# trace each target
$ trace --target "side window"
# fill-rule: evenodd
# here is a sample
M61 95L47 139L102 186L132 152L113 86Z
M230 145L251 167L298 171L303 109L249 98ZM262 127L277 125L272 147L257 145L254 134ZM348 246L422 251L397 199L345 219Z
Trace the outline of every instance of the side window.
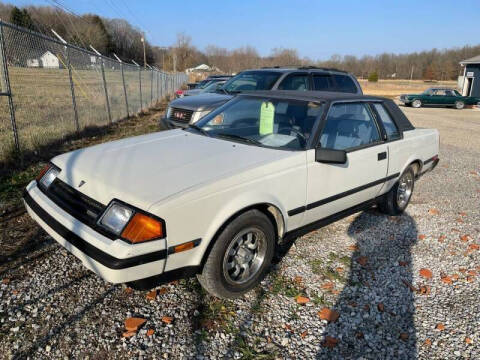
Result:
M337 89L336 91L348 93L357 93L358 90L357 87L353 81L350 77L351 76L343 75L333 75L333 76L335 80Z
M280 84L278 87L278 90L293 90L304 91L309 90L309 78L308 74L291 74L293 75L288 75Z
M374 103L373 106L377 112L384 127L387 134L388 141L389 140L393 140L398 139L400 138L400 134L396 125L393 121L391 117L382 104L376 103Z
M321 147L325 148L341 150L349 149L377 142L380 138L377 127L370 110L366 104L362 103L339 103L331 106L327 116L326 121L320 140Z
M334 86L333 81L331 76L327 74L322 74L320 75L313 75L314 90L319 91L334 91Z

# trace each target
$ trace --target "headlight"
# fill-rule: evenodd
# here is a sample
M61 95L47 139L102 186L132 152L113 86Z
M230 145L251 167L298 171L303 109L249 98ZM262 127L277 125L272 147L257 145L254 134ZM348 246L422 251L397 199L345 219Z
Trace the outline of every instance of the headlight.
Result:
M167 108L166 114L166 118L170 118L172 109L170 106Z
M46 189L50 186L60 173L60 169L57 168L51 164L49 164L43 169L37 178L37 180L41 186L45 189Z
M165 237L165 227L163 221L152 216L144 213L129 206L115 201L113 201L106 210L98 222L99 225L120 237L133 243L137 243Z
M195 112L193 117L192 118L192 123L194 123L196 122L208 114L213 110L211 108L210 110L200 111Z

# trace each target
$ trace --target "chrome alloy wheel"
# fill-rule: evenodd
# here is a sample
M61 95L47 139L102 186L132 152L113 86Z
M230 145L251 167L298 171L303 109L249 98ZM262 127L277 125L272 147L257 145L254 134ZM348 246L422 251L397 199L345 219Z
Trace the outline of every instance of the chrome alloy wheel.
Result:
M397 204L402 210L407 205L413 191L414 179L413 173L409 171L409 172L404 173L400 179L397 194Z
M233 284L242 284L253 278L261 268L265 258L267 249L267 242L265 234L259 229L254 227L250 227L238 233L228 247L225 253L223 261L223 272L226 280Z

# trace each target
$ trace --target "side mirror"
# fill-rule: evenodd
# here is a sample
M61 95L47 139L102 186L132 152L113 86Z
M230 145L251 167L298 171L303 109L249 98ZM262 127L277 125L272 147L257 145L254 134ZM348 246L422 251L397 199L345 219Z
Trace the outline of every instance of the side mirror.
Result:
M320 148L321 147L317 148L316 147L315 157L315 161L323 163L345 164L347 161L347 154L345 150L340 150Z

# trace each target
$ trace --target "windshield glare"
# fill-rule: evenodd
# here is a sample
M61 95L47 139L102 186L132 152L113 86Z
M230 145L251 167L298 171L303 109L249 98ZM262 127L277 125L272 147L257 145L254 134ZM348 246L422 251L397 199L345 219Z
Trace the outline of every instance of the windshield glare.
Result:
M239 97L210 113L195 124L202 129L210 136L262 146L285 149L298 150L305 149L312 132L314 124L319 114L323 112L325 106L321 103L304 101L250 97Z
M223 88L229 92L237 92L257 90L270 90L278 79L282 73L277 72L267 71L248 71L239 74L227 82Z

